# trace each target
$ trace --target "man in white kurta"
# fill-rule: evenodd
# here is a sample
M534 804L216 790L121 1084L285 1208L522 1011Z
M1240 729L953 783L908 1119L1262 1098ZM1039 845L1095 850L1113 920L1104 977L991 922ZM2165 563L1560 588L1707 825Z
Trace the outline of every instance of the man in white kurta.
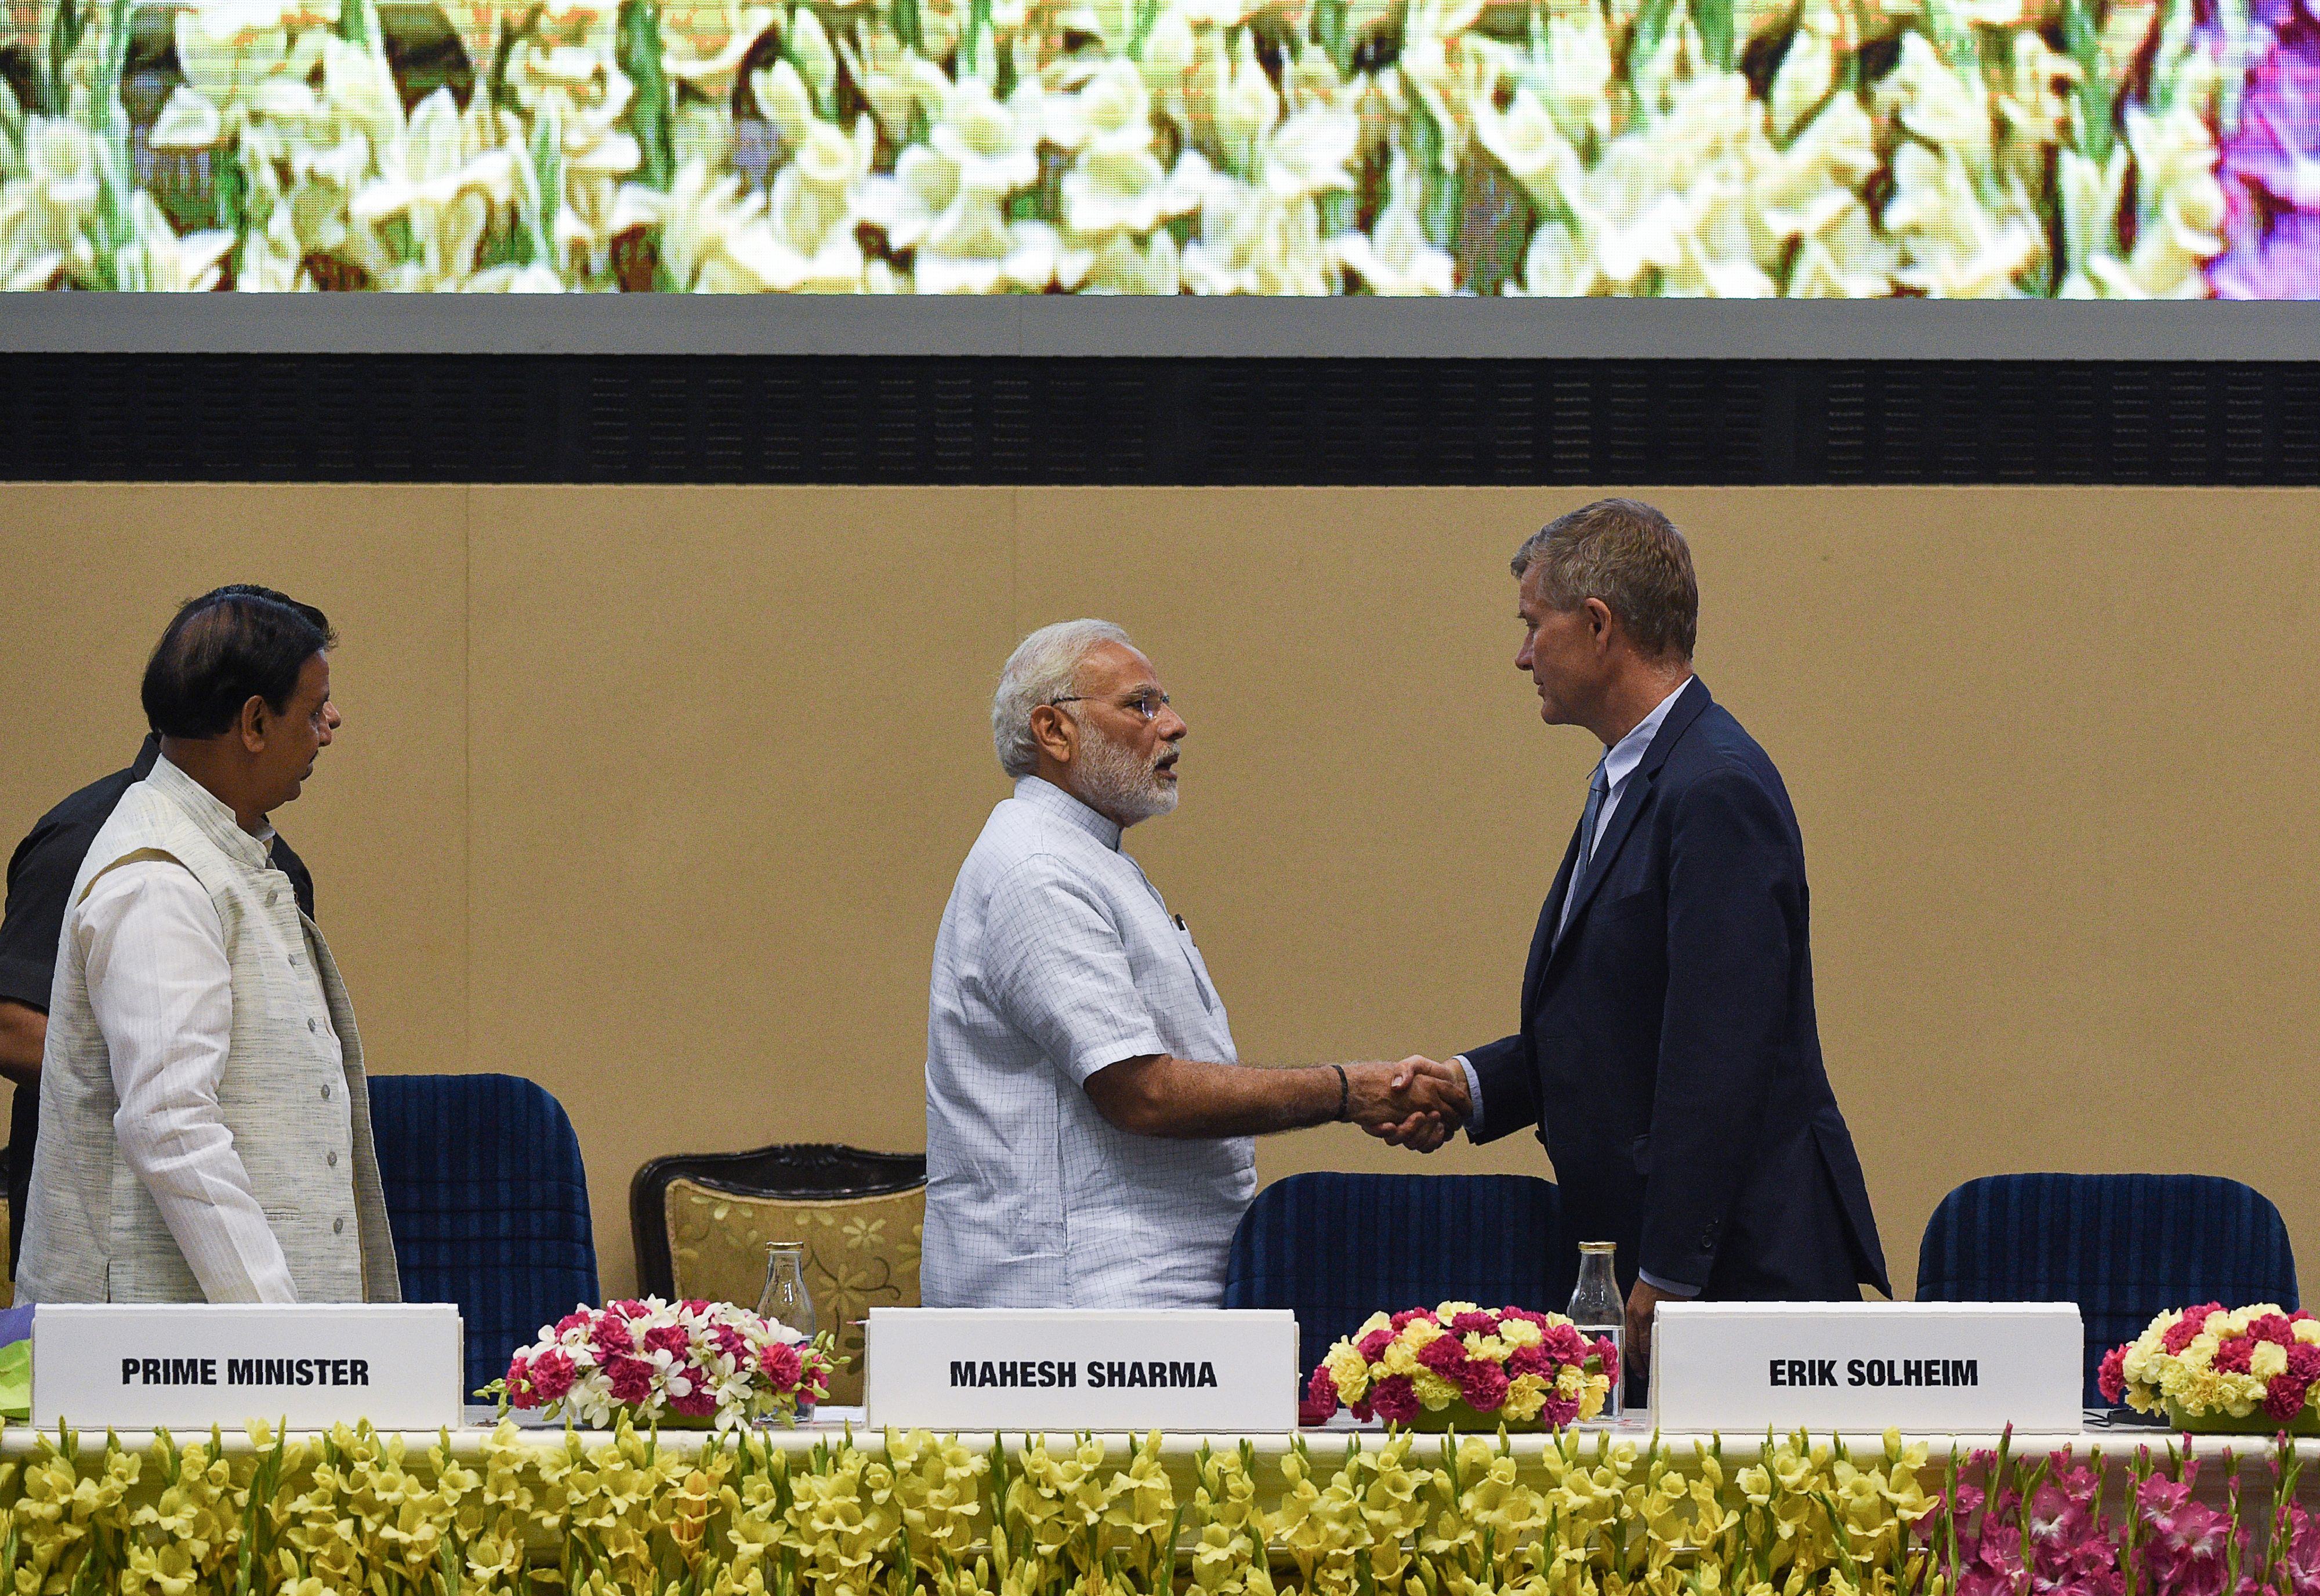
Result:
M1121 842L1121 826L1038 776L1024 776L993 812L963 866L936 940L927 1063L929 1189L921 1267L922 1300L929 1306L1217 1307L1231 1236L1255 1190L1253 1138L1183 1139L1133 1134L1108 1122L1084 1091L1088 1078L1117 1061L1156 1054L1237 1063L1228 1017L1189 930L1181 928Z
M1111 623L1081 620L1045 628L1023 640L1003 671L992 711L994 745L1015 793L995 808L962 867L938 934L930 991L927 1070L929 1186L920 1279L928 1306L1163 1309L1220 1306L1231 1238L1255 1190L1253 1136L1344 1120L1419 1146L1435 1145L1464 1117L1464 1098L1423 1073L1400 1091L1391 1085L1401 1066L1379 1062L1262 1069L1241 1065L1224 1006L1190 931L1120 843L1126 829L1176 806L1178 746L1188 731L1148 661Z

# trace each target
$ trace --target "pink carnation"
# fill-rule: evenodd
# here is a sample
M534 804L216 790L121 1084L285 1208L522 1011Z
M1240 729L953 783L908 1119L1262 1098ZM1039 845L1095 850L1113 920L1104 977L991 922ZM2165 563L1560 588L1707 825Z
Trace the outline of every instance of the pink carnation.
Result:
M595 1321L591 1337L592 1343L601 1362L612 1356L633 1352L635 1346L632 1333L624 1319L608 1312L599 1317Z
M1391 1319L1391 1331L1397 1335L1410 1323L1421 1319L1432 1319L1435 1316L1426 1310L1411 1310L1395 1313Z
M1413 1383L1408 1375L1388 1375L1371 1388L1369 1401L1377 1417L1391 1424L1407 1424L1416 1419L1421 1409Z
M1510 1305L1499 1310L1499 1317L1502 1319L1520 1319L1536 1325L1544 1329L1548 1328L1549 1320L1546 1314Z
M717 1408L715 1395L705 1375L696 1369L687 1370L692 1382L692 1389L687 1394L681 1396L672 1395L669 1403L672 1410L680 1415L697 1418L711 1416Z
M1621 1356L1618 1347L1609 1336L1597 1338L1590 1349L1600 1363L1600 1372L1613 1381L1621 1379Z
M541 1402L550 1402L559 1400L570 1391L576 1374L575 1367L569 1355L560 1349L550 1349L539 1356L530 1366L530 1382Z
M747 1338L732 1327L720 1325L711 1332L711 1339L721 1353L739 1363L746 1361L749 1349Z
M685 1313L696 1317L706 1316L711 1309L711 1303L703 1300L685 1300L680 1304Z
M1542 1411L1542 1417L1550 1428L1558 1429L1565 1428L1577 1419L1580 1405L1578 1399L1563 1397L1558 1394L1550 1394L1546 1397Z
M2206 1319L2214 1313L2225 1311L2220 1302L2209 1302L2186 1308L2177 1324L2165 1332L2162 1340L2165 1350L2170 1354L2179 1354L2204 1330Z
M2291 1374L2284 1373L2271 1378L2268 1384L2263 1407L2267 1415L2276 1420L2285 1422L2294 1419L2306 1407L2308 1383L2297 1380Z
M802 1361L797 1349L787 1344L776 1343L765 1347L759 1357L759 1365L762 1372L776 1391L784 1392L794 1392L803 1374Z
M1458 1314L1452 1322L1451 1328L1459 1335L1476 1334L1486 1336L1495 1336L1500 1328L1499 1317L1489 1312L1480 1310Z
M612 1400L630 1405L640 1404L650 1398L654 1366L639 1359L624 1356L616 1356L605 1361L603 1367L609 1381Z
M1300 1424L1311 1424L1324 1421L1337 1411L1341 1399L1335 1381L1327 1365L1316 1368L1308 1385L1300 1415Z
M540 1406L542 1399L537 1394L530 1377L529 1365L526 1359L520 1354L513 1357L504 1378L504 1382L511 1406L519 1410L529 1410Z
M2254 1339L2247 1337L2231 1337L2220 1341L2214 1356L2214 1367L2220 1372L2237 1374L2250 1374Z
M1393 1338L1393 1332L1380 1328L1361 1338L1355 1347L1365 1362L1375 1363L1381 1359Z
M2123 1368L2126 1349L2124 1346L2112 1348L2102 1359L2098 1376L2098 1387L2107 1401L2116 1404L2123 1401L2125 1388Z
M556 1323L551 1333L556 1338L559 1338L573 1329L587 1328L593 1323L593 1316L584 1309L566 1315Z
M2251 1339L2256 1341L2269 1341L2284 1347L2296 1344L2289 1320L2276 1313L2258 1316L2251 1322L2247 1333Z
M661 1326L648 1330L644 1337L644 1350L666 1352L680 1357L686 1354L690 1346L690 1337L684 1329L676 1326Z
M1514 1349L1508 1359L1505 1370L1510 1378L1528 1374L1552 1381L1559 1368L1542 1347L1521 1347Z
M1454 1336L1445 1335L1436 1338L1419 1349L1416 1356L1418 1365L1445 1378L1455 1379L1459 1371L1467 1361L1464 1350Z
M1571 1324L1549 1326L1544 1332L1542 1347L1558 1365L1578 1363L1585 1356L1588 1345L1585 1338Z
M1349 1410L1353 1417L1358 1421L1365 1424L1371 1421L1374 1416L1374 1410L1366 1397L1363 1401L1353 1403Z
M625 1319L637 1319L648 1317L653 1310L641 1301L635 1300L618 1300L607 1305L607 1312Z
M1468 1404L1478 1412L1495 1412L1504 1402L1508 1393L1509 1382L1503 1370L1496 1363L1478 1358L1468 1359L1457 1377L1458 1384Z
M2320 1347L2299 1342L2287 1349L2287 1374L2307 1383L2320 1377Z

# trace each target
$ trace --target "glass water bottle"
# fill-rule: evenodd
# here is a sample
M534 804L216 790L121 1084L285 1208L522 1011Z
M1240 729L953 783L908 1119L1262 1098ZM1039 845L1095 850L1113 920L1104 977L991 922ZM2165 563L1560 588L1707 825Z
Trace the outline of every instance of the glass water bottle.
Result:
M1600 1418L1613 1420L1620 1416L1625 1379L1624 1341L1625 1310L1615 1274L1616 1243L1605 1241L1581 1242L1581 1257L1577 1285L1566 1312L1580 1332L1589 1339L1608 1338L1619 1354L1619 1368L1613 1373Z
M788 1327L810 1342L816 1331L815 1313L803 1278L803 1247L796 1242L767 1243L767 1272L757 1310L761 1319Z

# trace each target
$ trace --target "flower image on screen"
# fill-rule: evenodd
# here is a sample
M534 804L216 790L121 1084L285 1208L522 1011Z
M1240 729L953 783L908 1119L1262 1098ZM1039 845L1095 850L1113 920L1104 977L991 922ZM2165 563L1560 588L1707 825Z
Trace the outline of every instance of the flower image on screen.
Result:
M12 289L1823 297L2302 297L2315 295L2320 116L2320 29L2299 0L0 0L0 283Z

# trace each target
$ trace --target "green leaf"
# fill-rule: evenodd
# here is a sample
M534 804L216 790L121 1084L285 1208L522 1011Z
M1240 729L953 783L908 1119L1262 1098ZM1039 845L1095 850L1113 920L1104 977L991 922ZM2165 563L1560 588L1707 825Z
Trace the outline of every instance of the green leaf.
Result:
M630 129L642 152L635 180L657 190L667 191L674 175L673 131L674 111L672 90L663 70L657 6L653 0L624 0L619 13L617 59L636 92L626 116Z

